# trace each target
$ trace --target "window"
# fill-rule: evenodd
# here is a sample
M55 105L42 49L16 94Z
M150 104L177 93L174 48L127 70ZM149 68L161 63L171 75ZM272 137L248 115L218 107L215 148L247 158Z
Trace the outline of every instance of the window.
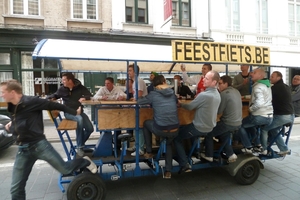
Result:
M257 34L258 33L268 34L268 1L266 0L257 0L256 5L256 21L257 19L256 25Z
M10 65L10 53L0 53L0 65Z
M191 19L190 12L191 8L190 7L190 0L173 0L172 3L172 25L175 26L184 26L188 27L191 26L191 22L190 17Z
M239 0L225 0L226 16L225 15L226 23L226 30L231 31L240 31L240 23L239 4Z
M126 0L126 12L126 22L141 23L148 23L148 0Z
M11 0L12 6L12 14L27 15L33 15L37 16L40 15L39 10L40 4L39 0Z
M72 0L72 18L77 19L97 19L97 1L95 0Z
M300 36L300 0L289 0L288 9L289 17L288 15L289 25L289 35L292 36Z

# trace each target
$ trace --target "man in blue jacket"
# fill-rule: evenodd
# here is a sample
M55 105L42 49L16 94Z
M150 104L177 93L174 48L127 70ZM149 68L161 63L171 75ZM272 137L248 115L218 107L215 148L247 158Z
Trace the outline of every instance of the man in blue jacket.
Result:
M76 109L69 108L64 105L33 96L26 96L22 94L22 85L16 80L8 80L0 84L1 96L8 104L8 111L12 116L12 121L5 126L6 130L13 133L16 138L16 142L18 146L18 151L15 160L12 176L11 192L12 200L26 200L25 186L33 166L38 159L45 160L58 171L63 174L69 174L81 168L86 167L90 169L94 173L98 172L95 164L89 161L87 157L77 159L65 162L60 155L46 139L44 132L43 115L42 110L60 110L73 115L79 115L81 111L80 107Z

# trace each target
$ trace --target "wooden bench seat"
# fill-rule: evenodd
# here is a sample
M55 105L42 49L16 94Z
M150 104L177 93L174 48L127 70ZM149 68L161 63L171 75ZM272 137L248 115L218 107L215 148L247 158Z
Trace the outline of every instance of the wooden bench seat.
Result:
M57 120L58 124L57 130L76 130L77 128L77 122L72 120L65 119L61 119L61 121ZM57 119L59 116L60 115L60 111L56 110L52 110L51 112L50 110L50 116L51 114L52 119Z

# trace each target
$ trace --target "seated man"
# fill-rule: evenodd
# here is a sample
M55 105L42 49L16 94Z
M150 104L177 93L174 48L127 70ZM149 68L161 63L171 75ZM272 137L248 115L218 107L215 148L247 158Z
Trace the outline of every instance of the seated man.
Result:
M64 104L71 108L76 109L80 106L82 110L81 115L73 115L65 112L64 114L66 119L77 121L76 137L77 145L77 152L78 156L84 156L84 149L85 143L93 132L94 128L88 116L84 113L83 108L81 102L85 100L90 100L91 96L92 96L89 90L84 86L81 83L77 78L76 80L72 73L62 73L62 81L63 85L53 94L47 97L49 99L57 99L62 98Z
M293 109L291 93L289 86L283 83L282 74L278 71L274 71L271 75L270 80L273 85L271 88L272 90L272 103L274 111L273 120L271 124L267 126L263 127L261 134L261 141L263 149L262 154L265 155L267 154L267 150L268 132L274 137L278 134L278 132L282 126L289 123L293 123L294 119L294 109ZM280 151L279 154L283 155L289 152L287 145L284 143L283 138L280 136L276 138L276 143Z
M241 128L239 130L238 134L244 147L241 151L245 153L252 153L255 151L261 151L260 135L258 135L256 131L255 126L262 125L269 125L272 121L273 117L272 94L270 86L270 81L264 78L265 76L265 72L262 68L257 68L251 73L252 81L254 82L250 100L249 105L249 110L250 114L243 119ZM255 138L255 148L253 148L250 137L249 136ZM254 129L248 129L252 127Z
M214 71L209 71L204 78L204 87L206 88L204 92L199 93L193 101L187 104L179 104L184 108L190 110L195 109L195 114L193 122L190 124L180 127L178 136L174 140L175 145L178 155L178 161L181 168L180 169L179 173L186 172L191 172L191 167L188 163L188 161L182 142L183 139L194 138L201 136L205 136L212 131L214 126L216 125L217 113L219 105L221 100L220 95L216 88L220 77L218 72Z
M214 128L212 132L208 133L205 139L205 154L201 152L201 157L211 162L213 161L213 150L214 148L213 137L220 136L221 142L226 142L224 149L226 154L228 158L228 162L232 162L236 161L237 157L234 153L232 147L228 142L228 140L231 136L231 133L239 128L242 122L242 105L241 96L238 90L232 87L232 80L230 76L225 75L220 78L219 85L219 89L221 97L221 101L220 105L218 109L218 114L222 114L220 120Z
M105 80L105 86L99 89L95 95L94 95L92 99L97 100L126 100L127 95L118 87L114 86L114 79L111 77L107 77Z
M294 109L295 117L299 117L300 115L300 75L295 75L292 80L291 90L292 92L292 101Z
M185 96L183 97L187 97L187 95L189 95L193 98L194 98L194 94L190 89L188 86L182 84L181 82L182 80L180 75L175 75L174 78L174 80L177 80L177 91L180 97ZM175 90L174 86L172 89Z
M152 158L152 133L163 138L167 138L166 145L167 145L165 161L166 170L165 171L164 178L171 178L172 162L172 141L178 134L179 123L177 109L177 99L172 89L167 86L164 76L158 74L153 80L154 90L144 97L138 99L137 104L151 104L153 109L153 120L146 120L143 126L143 130L146 146L146 152L144 155L145 158Z
M111 77L107 77L105 80L105 86L99 89L96 94L92 97L92 99L97 100L126 100L127 95L118 87L117 88L114 84L114 79ZM115 140L114 143L117 144L117 148L120 148L121 146L121 141L116 142ZM116 137L121 134L121 131L115 131Z

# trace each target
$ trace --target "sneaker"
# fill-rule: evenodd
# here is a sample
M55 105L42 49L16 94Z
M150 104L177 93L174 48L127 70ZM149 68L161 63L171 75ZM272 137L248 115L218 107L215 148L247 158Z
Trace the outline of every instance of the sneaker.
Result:
M134 136L133 138L132 136L130 139L130 142L134 142L135 140Z
M290 153L290 150L286 150L288 151L282 151L278 152L278 156L279 155L283 156Z
M139 154L140 156L144 155L144 151L140 150L139 149ZM136 156L136 152L135 150L132 154L131 152L131 156Z
M85 152L84 152L83 148L79 148L78 150L77 148L77 154L79 157L83 157Z
M259 154L263 155L267 155L268 153L268 151L266 150L264 150Z
M211 162L213 162L213 157L208 157L203 153L200 154L201 158L203 158L208 161Z
M248 154L252 154L253 152L253 148L243 148L240 150L244 153Z
M228 163L231 163L236 161L237 157L237 155L233 153L232 155L228 157Z
M166 179L171 179L171 172L167 171L164 173L164 174L163 178Z
M151 153L146 152L144 155L144 156L146 159L150 159L153 158L153 154Z
M181 167L178 173L179 174L190 172L192 171L191 166L191 165L187 163L184 167Z
M127 148L128 151L135 151L136 149L136 147L135 146Z
M98 170L96 165L88 156L84 156L83 158L89 161L90 161L90 165L86 167L86 168L90 169L88 170L94 174L97 173Z
M262 146L256 146L255 148L254 146L254 151L256 152L260 152L259 153L263 151L263 150Z

